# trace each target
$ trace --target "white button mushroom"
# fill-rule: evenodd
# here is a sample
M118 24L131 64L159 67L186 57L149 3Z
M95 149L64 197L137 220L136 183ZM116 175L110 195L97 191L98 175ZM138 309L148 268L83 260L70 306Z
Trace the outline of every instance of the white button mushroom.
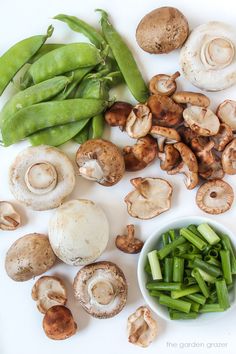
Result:
M26 149L17 156L10 168L9 177L9 184L11 191L15 198L35 210L46 210L58 207L63 201L73 190L75 183L75 174L73 166L71 162L65 153L56 148L44 145L36 147L30 147Z
M101 208L93 202L89 200L72 200L60 206L52 217L49 224L49 239L52 247L56 255L65 263L76 266L88 264L98 258L106 248L109 237L109 225L106 216Z

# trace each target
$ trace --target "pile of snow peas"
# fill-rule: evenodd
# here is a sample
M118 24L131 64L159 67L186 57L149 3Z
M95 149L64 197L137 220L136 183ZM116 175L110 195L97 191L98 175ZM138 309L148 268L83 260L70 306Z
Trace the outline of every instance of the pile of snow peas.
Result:
M101 23L102 33L77 17L61 14L53 17L57 20L64 22L74 31L81 33L88 38L91 43L71 43L67 44L53 43L45 43L47 39L52 36L53 26L49 27L46 35L39 35L28 38L16 44L0 57L0 95L20 69L26 65L29 65L20 81L20 90L8 100L0 113L0 123L3 146L9 146L23 139L28 139L33 146L42 144L58 146L71 139L80 144L91 138L101 138L104 130L104 112L109 104L109 93L110 89L121 83L125 82L136 100L144 103L148 97L148 89L131 52L121 37L110 23L106 11L98 10L101 14Z
M228 235L216 233L208 224L204 223L198 226L192 225L176 230L170 230L162 235L162 241L163 247L158 250L154 250L148 253L145 269L148 276L148 280L146 286L151 296L156 298L158 303L168 308L170 318L173 320L186 319L196 319L200 314L212 312L219 312L226 311L230 306L230 298L229 293L233 286L233 277L236 273L236 256Z

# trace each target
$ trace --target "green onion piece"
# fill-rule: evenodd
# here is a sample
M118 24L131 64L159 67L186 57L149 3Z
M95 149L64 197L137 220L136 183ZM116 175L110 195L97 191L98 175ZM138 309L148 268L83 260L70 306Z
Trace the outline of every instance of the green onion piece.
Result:
M162 292L157 290L149 290L149 295L153 297L158 297L162 295Z
M227 250L221 250L220 253L222 267L223 273L223 275L225 279L227 285L233 284L232 283L232 276L231 269L230 256L230 252Z
M182 312L189 313L190 311L191 305L192 304L186 301L181 300L177 300L173 299L169 296L165 295L161 295L159 299L159 303L162 305L164 305L172 309L174 309Z
M189 243L187 242L183 244L178 246L173 252L173 254L177 256L182 254L186 254L187 250L188 252L189 247Z
M202 256L201 254L181 254L179 257L189 260L194 260L196 258L200 258L201 260Z
M222 270L219 268L204 261L198 258L195 258L193 262L195 267L199 268L213 276L217 277L218 276L222 275Z
M189 268L194 268L194 265L193 260L188 260L186 263L186 267Z
M218 300L220 307L221 307L226 310L226 309L230 307L229 296L228 291L225 280L224 279L216 281L216 288Z
M183 282L184 268L184 258L174 257L173 264L173 281L178 283L179 282Z
M184 285L189 286L197 283L195 278L190 276L188 276L184 278L184 283L183 281Z
M216 277L214 277L208 273L197 267L196 267L204 280L205 281L209 283L214 284L216 281L217 280Z
M192 272L192 274L195 278L201 291L206 298L210 297L209 296L209 289L206 283L202 277L200 273L197 268L194 268Z
M191 309L189 310L196 312L198 312L200 307L200 304L195 302L196 301L193 301L187 298L188 297L183 297L182 300L186 301L191 303Z
M220 261L213 257L209 255L208 255L204 257L204 261L205 261L210 264L214 265L218 267L222 266L221 265Z
M201 307L199 311L201 313L217 312L221 312L226 311L219 305L221 304L216 303L218 304L206 304Z
M212 303L216 303L218 301L217 292L216 290L215 290L211 292L209 297L208 301Z
M235 253L230 240L228 236L224 234L222 236L221 234L222 244L225 250L228 250L230 253L231 264L231 268L232 274L236 274L236 258Z
M173 280L173 258L166 257L165 259L164 257L164 282L172 282Z
M168 291L177 290L181 290L183 286L181 283L167 283L163 282L151 281L146 284L146 288L149 290L157 290Z
M186 228L189 230L193 233L200 238L205 241L205 240L201 234L197 229L197 226L192 224L193 225L190 225Z
M149 265L148 257L144 268L145 272L149 275L152 275L151 270L150 263Z
M165 246L157 252L158 254L159 259L163 259L168 255L178 246L186 242L185 238L183 237L179 237L179 238L174 240L174 241L169 244Z
M153 280L158 280L162 279L162 275L161 271L160 264L157 254L157 251L155 250L148 253L148 258L150 265L152 276Z
M199 294L192 294L187 296L185 296L189 299L198 303L202 305L204 305L206 301L206 299L203 295Z
M214 258L218 258L219 254L218 250L214 248L212 248L207 252L207 256L208 255Z
M198 316L197 312L192 312L186 313L175 311L170 311L169 314L171 320L181 320L196 319Z
M222 245L220 241L219 243L218 243L214 245L214 249L216 249L218 251L222 249Z
M169 235L167 231L166 234L165 232L162 236L162 239L163 247L167 245L168 243L169 245Z
M176 239L175 230L174 229L170 229L169 232L170 237L172 242Z
M187 239L187 240L195 246L201 251L203 251L207 245L207 243L201 239L189 230L186 228L181 228L180 231L180 235Z
M217 244L221 240L220 238L215 232L208 224L204 223L202 224L200 224L197 228L198 230L209 244L212 245Z
M196 293L200 291L200 287L198 285L195 285L191 286L185 289L176 291L171 291L171 296L173 299L177 299L184 296L190 295Z
M212 248L212 246L208 244L205 249L204 249L202 253L205 255L205 254L209 254L208 253Z
M189 244L188 251L188 253L193 254L199 254L199 249L192 244Z

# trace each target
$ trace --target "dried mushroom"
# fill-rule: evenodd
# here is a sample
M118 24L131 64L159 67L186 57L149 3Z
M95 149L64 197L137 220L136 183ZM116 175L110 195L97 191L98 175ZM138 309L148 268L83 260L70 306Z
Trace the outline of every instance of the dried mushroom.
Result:
M134 225L127 225L127 235L117 235L115 243L117 248L126 253L133 254L139 253L142 249L144 242L134 237L135 232Z
M172 186L165 180L160 178L142 178L138 177L131 180L132 185L135 187L135 190L129 193L125 198L125 202L127 206L128 213L133 217L145 220L150 219L170 209L171 203L172 190Z
M128 117L133 108L134 107L130 104L126 102L117 101L110 107L106 110L105 115L105 119L107 123L111 126L119 126L121 130L124 130L126 123Z
M197 106L190 106L183 111L183 117L187 126L188 126L199 135L206 136L212 136L217 134L219 130L220 126L220 123L218 118L210 109L204 108Z
M137 104L132 110L127 119L126 124L126 131L128 135L132 138L136 138L137 139L146 136L149 132L151 128L152 124L152 115L149 108L144 104Z
M209 141L207 137L201 137L201 136L197 138L193 138L191 142L191 147L193 151L198 159L199 162L205 164L209 165L213 163L215 160L215 158L212 151L215 145L213 141Z
M151 130L150 133L151 136L157 140L158 147L158 151L163 152L165 143L166 144L173 144L180 141L181 139L180 135L179 134L175 129L171 128L154 125Z
M231 208L234 198L234 193L232 188L229 184L222 180L213 180L203 184L198 190L196 197L196 202L199 208L205 212L211 214L220 214L225 212Z
M87 141L81 145L77 152L76 157L76 162L79 168L79 174L86 179L94 181L104 186L111 186L119 182L123 176L125 169L124 159L122 155L117 146L109 141L102 139L92 139Z
M222 164L224 172L230 175L232 175L236 174L236 138L235 138L227 145L222 154Z
M137 171L143 169L155 159L157 154L157 143L155 139L148 135L146 136L138 139L135 145L131 146L127 146L123 148L123 152L125 164L125 169L128 171Z
M220 152L224 150L225 146L231 141L232 141L234 137L231 127L224 123L220 123L220 128L217 134L217 135L211 137L211 139L214 143L214 149L215 149Z
M157 334L157 325L156 321L152 318L152 315L149 309L145 306L140 306L133 314L128 317L127 329L128 333L128 341L133 344L135 344L141 347L146 347L150 345L152 341L156 338Z
M15 210L13 206L8 202L4 201L0 201L0 229L6 231L11 231L17 229L20 225L21 221L21 217L20 216Z
M225 100L219 105L217 109L216 114L221 121L221 122L225 123L229 126L230 126L234 133L235 131L236 133L236 101L230 100Z
M172 97L172 98L176 103L181 104L190 104L196 106L205 107L205 108L209 106L210 104L210 99L205 95L201 93L186 91L179 91L175 93L174 93Z
M181 125L177 130L180 135L182 140L186 145L190 145L192 140L193 139L198 137L198 134L188 127Z
M71 162L64 152L54 147L41 145L36 147L28 147L17 156L10 168L9 177L9 183L10 189L15 198L35 210L46 210L58 207L74 188L75 182L75 174L73 166Z
M37 280L32 289L31 295L33 300L37 302L37 307L40 312L45 314L50 307L58 305L65 305L67 300L67 296L66 289L61 279L57 277L53 276L42 276Z
M160 160L160 166L162 170L169 171L173 169L175 167L180 163L181 159L180 155L177 149L172 145L165 145L164 150L163 152L158 152L158 156Z
M152 113L153 121L153 125L159 125L167 127L172 127L178 125L183 122L182 114L183 112L183 108L172 100L170 97L158 95L151 95L148 99L147 104L149 107Z
M169 96L173 94L176 90L177 86L175 80L181 75L178 71L172 75L160 74L156 75L150 80L149 87L151 94L157 94L165 96Z
M121 269L114 263L106 261L99 262L93 263L82 268L77 274L74 280L74 294L86 312L88 312L91 316L102 319L110 318L118 314L122 310L126 303L127 297L127 285L125 277Z
M214 154L214 160L211 164L205 163L199 163L199 176L200 176L204 179L208 180L221 179L223 178L225 174L223 169L220 157Z
M57 340L63 340L68 338L75 334L77 330L77 325L74 321L71 311L66 307L61 305L57 305L48 309L43 319L43 328L45 333L50 339Z

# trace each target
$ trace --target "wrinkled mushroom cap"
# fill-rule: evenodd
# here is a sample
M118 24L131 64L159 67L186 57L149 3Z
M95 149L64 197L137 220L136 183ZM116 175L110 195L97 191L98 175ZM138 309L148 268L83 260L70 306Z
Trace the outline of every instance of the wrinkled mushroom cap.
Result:
M205 212L211 214L220 214L226 212L231 206L233 202L234 198L234 193L232 188L229 184L222 180L213 180L203 184L198 190L196 196L196 201L199 208Z
M219 130L220 126L220 123L218 118L210 109L204 108L197 106L190 106L183 111L183 117L185 121L186 124L194 131L198 134L204 136L212 136L217 134Z
M127 119L133 107L132 105L126 102L118 101L116 101L113 105L106 110L105 115L105 119L107 123L111 126L118 126L123 130L126 124Z
M217 109L216 114L221 121L229 126L230 126L234 133L235 131L236 133L236 101L230 100L225 100L219 105Z
M177 149L172 145L165 145L164 150L163 152L158 152L158 156L160 160L160 166L162 170L169 171L175 167L177 166L180 161L181 160L180 155Z
M174 93L172 97L172 98L176 103L181 104L190 104L196 106L204 107L208 107L210 104L210 100L207 96L203 94L198 92L183 91L179 91L175 93Z
M119 313L122 310L126 303L127 297L127 285L125 277L121 269L114 263L106 261L102 261L87 265L80 270L75 277L73 286L74 288L74 294L85 310L87 312L94 317L103 319L112 317Z
M165 180L160 178L138 178L131 179L131 183L135 186L135 190L129 193L125 198L125 202L127 205L127 210L130 215L137 218L142 219L150 219L170 209L171 203L172 190L172 186Z
M180 55L180 65L185 76L193 85L207 91L217 91L225 89L236 83L236 77L235 73L236 69L235 50L236 43L235 34L235 29L223 22L212 21L197 27L193 30L182 48Z
M146 136L149 132L151 128L152 124L152 115L149 108L144 104L137 104L132 110L127 119L126 124L126 131L129 136L136 139Z
M222 154L222 164L224 172L228 174L232 175L236 174L236 138L235 138L227 145Z
M220 123L220 128L217 134L217 135L211 137L211 139L214 143L214 149L216 149L218 151L223 151L225 147L229 142L233 140L234 136L232 130L230 126L224 123Z
M53 276L42 276L37 280L32 289L31 295L33 300L37 302L37 307L40 312L45 314L50 307L58 305L65 305L67 300L66 289L61 279L57 277Z
M161 151L162 152L164 148L164 144L173 144L180 141L182 139L181 138L179 134L176 130L172 128L159 126L155 125L156 126L152 126L152 128L150 132L150 134L153 138L157 139L158 147L159 151Z
M63 204L56 210L49 223L49 239L52 247L56 255L65 263L76 266L88 264L98 258L106 248L109 237L109 226L107 218L105 214L101 208L93 202L89 200L77 199L79 200L72 200Z
M124 159L122 155L117 146L110 142L103 139L93 139L87 141L81 145L77 152L76 157L76 162L79 168L79 172L81 176L85 178L99 183L104 186L111 186L119 182L123 176L125 169Z
M177 85L175 80L180 76L180 72L177 72L172 75L160 74L156 75L150 80L149 87L151 94L157 94L166 96L170 96L171 95L176 91Z
M35 210L46 210L58 207L63 201L73 190L75 183L75 174L73 166L71 162L64 152L56 148L42 145L35 147L28 147L17 156L10 168L9 175L9 186L11 191L15 198Z
M21 222L21 218L19 214L15 211L14 207L8 202L4 201L0 201L0 229L1 229L5 231L9 231L14 230L19 227Z

